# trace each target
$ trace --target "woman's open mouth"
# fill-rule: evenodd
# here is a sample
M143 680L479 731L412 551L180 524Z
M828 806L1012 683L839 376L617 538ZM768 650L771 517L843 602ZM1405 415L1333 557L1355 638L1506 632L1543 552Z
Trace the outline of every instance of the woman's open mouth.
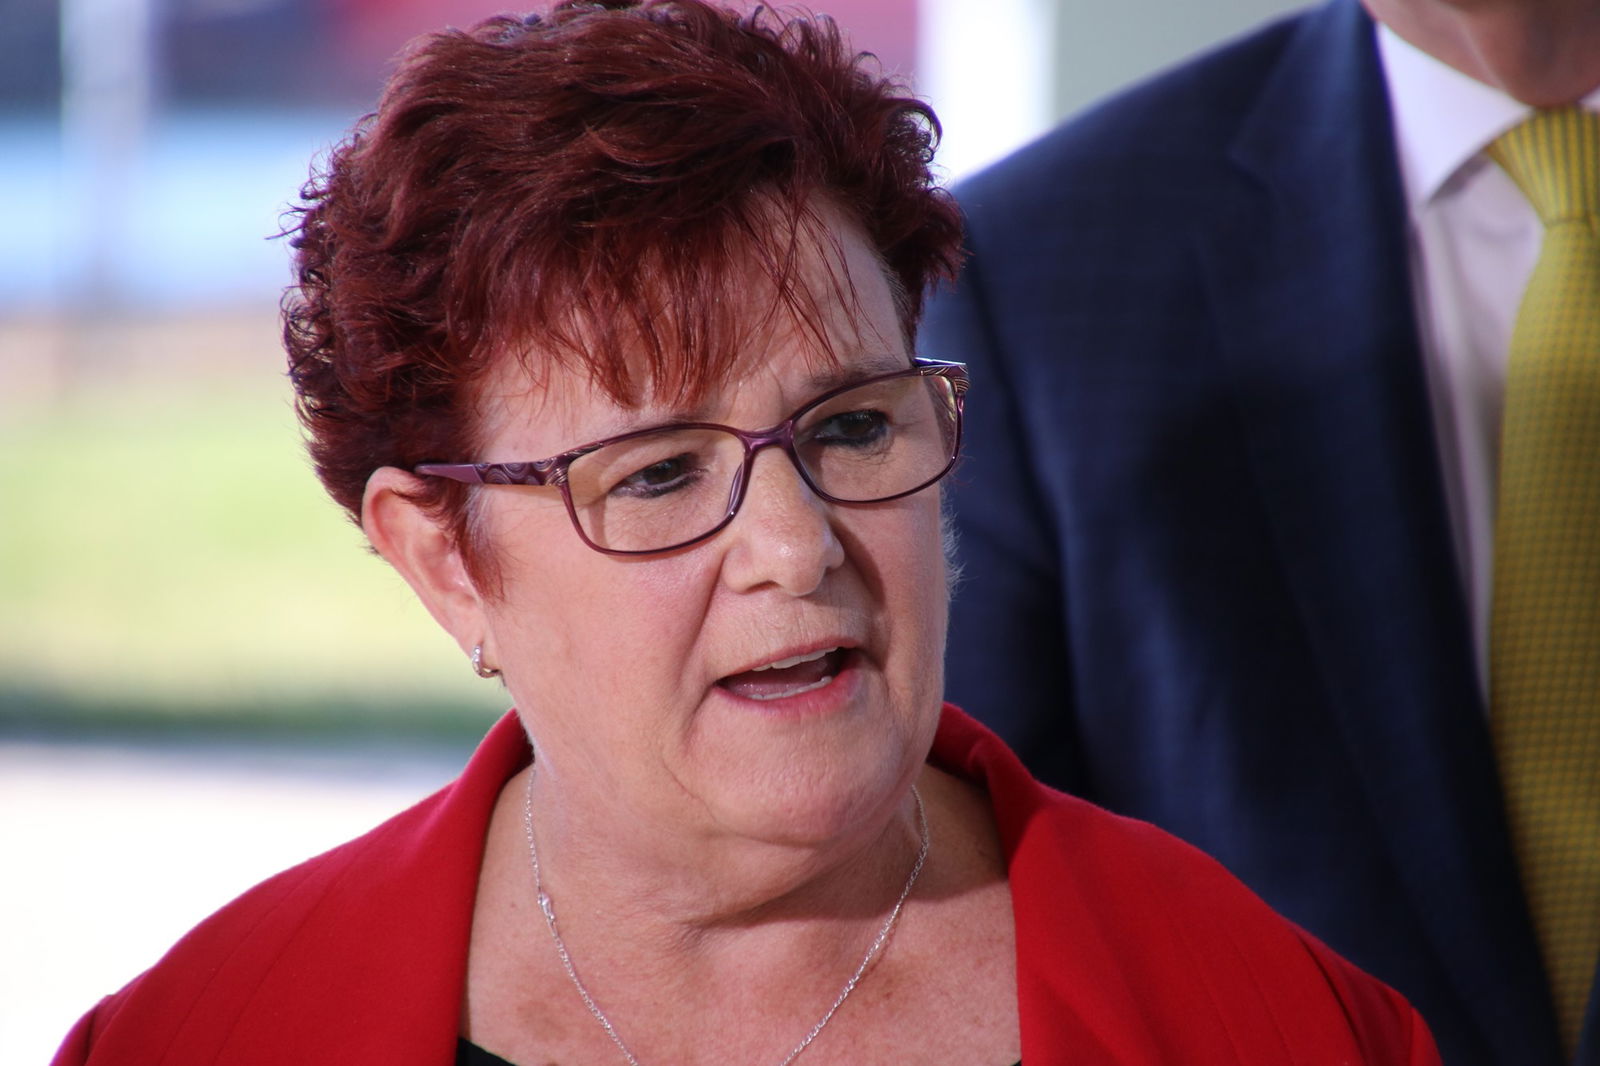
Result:
M825 687L848 665L850 649L834 647L778 660L759 667L720 679L717 684L734 695L751 700L768 701L795 697Z

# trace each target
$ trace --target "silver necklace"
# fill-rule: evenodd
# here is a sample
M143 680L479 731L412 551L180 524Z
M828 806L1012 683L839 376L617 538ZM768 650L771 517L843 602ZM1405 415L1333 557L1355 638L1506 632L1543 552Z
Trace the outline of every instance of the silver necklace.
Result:
M909 875L891 911L865 955L832 1004L778 1066L788 1066L812 1043L852 993L888 940L905 903L922 870L929 851L930 836L923 803L917 788L913 785L911 791L916 804L920 836L919 849ZM532 869L536 898L564 970L590 1013L601 1026L630 1066L640 1066L639 1062L621 1038L614 1025L595 1001L580 978L558 929L552 901L543 886L532 820L532 795L533 773L530 768L525 791L523 819Z

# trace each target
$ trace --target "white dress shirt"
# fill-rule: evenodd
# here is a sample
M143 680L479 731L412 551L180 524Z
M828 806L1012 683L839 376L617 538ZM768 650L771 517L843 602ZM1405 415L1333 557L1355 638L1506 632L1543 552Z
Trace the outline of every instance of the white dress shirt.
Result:
M1409 242L1418 323L1447 503L1473 631L1480 684L1487 698L1488 640L1497 467L1509 343L1517 309L1540 250L1544 228L1517 186L1482 151L1498 136L1530 116L1532 108L1426 54L1380 24L1377 43L1386 78L1409 221ZM1582 102L1600 110L1599 89Z

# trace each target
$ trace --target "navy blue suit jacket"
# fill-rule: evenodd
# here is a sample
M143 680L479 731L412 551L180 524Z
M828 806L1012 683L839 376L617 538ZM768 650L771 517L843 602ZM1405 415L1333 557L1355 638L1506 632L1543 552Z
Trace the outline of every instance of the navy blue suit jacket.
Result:
M935 297L921 333L923 354L972 363L966 455L951 484L965 578L956 593L948 658L949 697L995 727L1047 781L1173 831L1218 857L1277 908L1407 995L1431 1023L1448 1063L1551 1066L1561 1060L1555 1022L1508 840L1442 491L1410 288L1402 195L1372 22L1353 0L1332 3L1269 27L1110 101L960 186L972 254L957 290Z

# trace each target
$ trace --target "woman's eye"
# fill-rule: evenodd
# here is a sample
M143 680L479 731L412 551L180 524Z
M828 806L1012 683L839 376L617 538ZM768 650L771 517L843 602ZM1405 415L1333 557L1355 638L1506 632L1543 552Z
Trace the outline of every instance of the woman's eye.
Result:
M651 498L667 494L689 486L697 480L701 470L691 455L683 454L655 462L620 480L611 490L613 494L645 498Z
M889 418L883 411L871 409L840 412L820 421L809 434L810 438L817 443L861 446L880 442L889 434Z

